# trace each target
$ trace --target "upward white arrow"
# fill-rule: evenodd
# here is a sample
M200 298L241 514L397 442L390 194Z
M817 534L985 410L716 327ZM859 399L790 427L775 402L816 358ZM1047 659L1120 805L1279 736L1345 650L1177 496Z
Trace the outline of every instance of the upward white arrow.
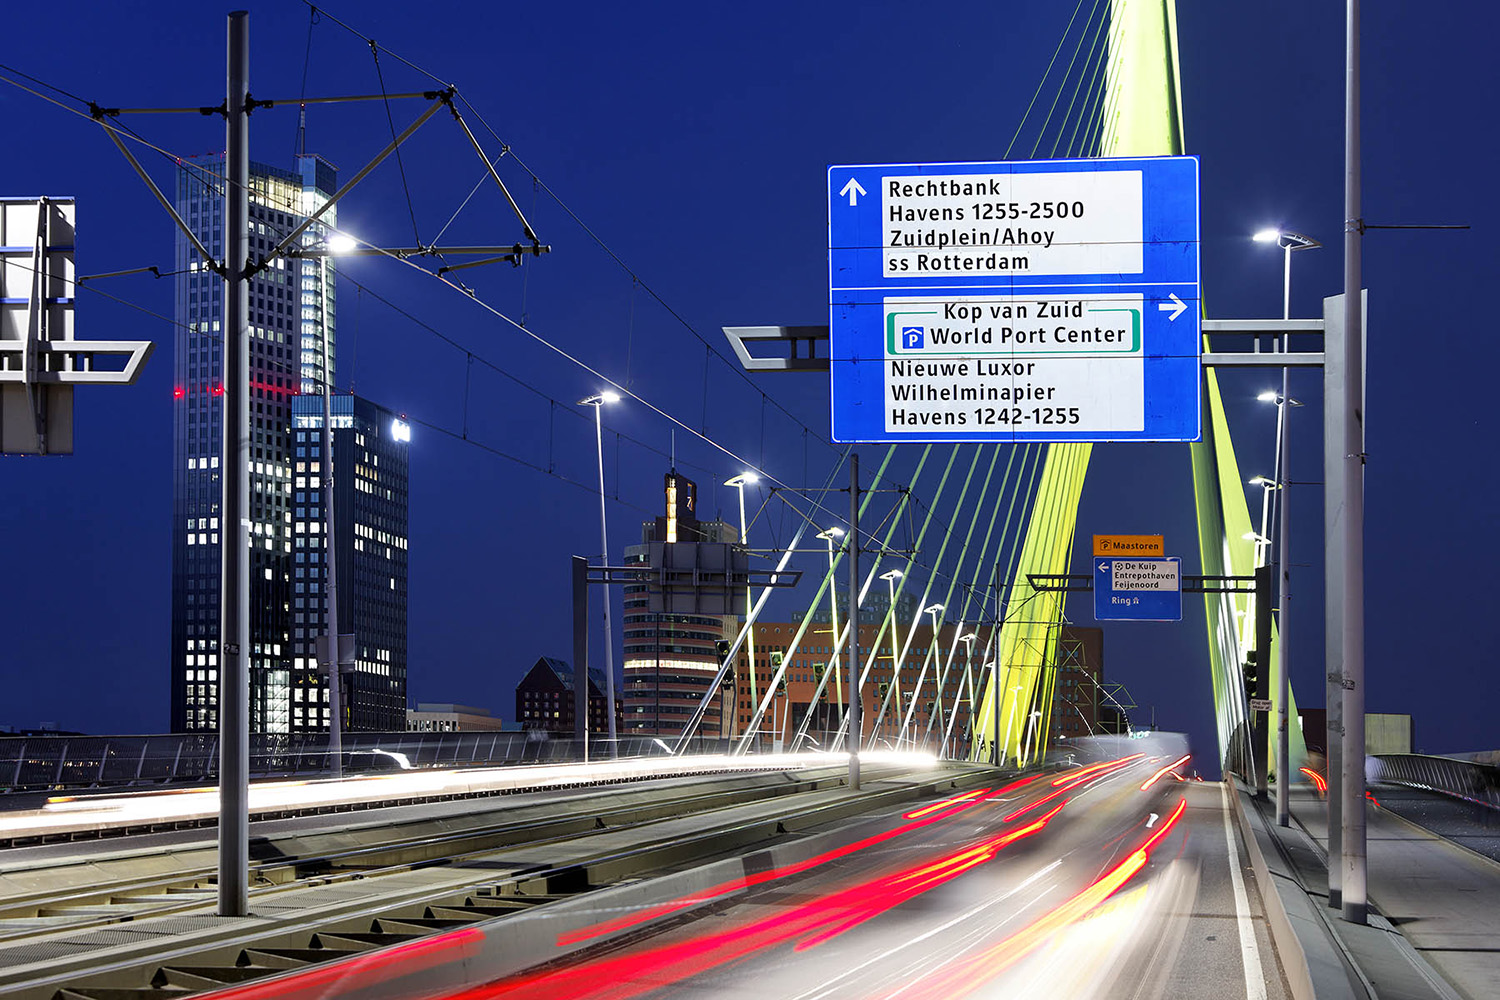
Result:
M867 194L866 190L859 184L857 180L851 177L843 188L839 192L840 196L847 197L850 206L852 207L857 205L858 196Z

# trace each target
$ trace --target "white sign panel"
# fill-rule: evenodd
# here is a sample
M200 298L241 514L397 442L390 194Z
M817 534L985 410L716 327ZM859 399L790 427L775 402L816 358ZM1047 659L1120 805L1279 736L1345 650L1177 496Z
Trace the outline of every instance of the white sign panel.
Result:
M1130 560L1115 558L1111 570L1111 589L1117 592L1180 592L1180 563L1174 559Z
M895 432L931 428L1002 431L1061 430L1094 432L1143 430L1145 419L1142 328L1143 295L1127 293L1078 293L1066 294L885 297L886 327L885 430Z
M899 175L882 178L885 272L887 276L1007 276L1015 272L1040 275L1142 272L1143 201L1141 172L1135 169L1103 173L1005 173L935 176Z
M829 168L830 389L833 440L843 442L1198 440L1201 388L1198 286L1198 164L1190 157L1010 162L848 165Z

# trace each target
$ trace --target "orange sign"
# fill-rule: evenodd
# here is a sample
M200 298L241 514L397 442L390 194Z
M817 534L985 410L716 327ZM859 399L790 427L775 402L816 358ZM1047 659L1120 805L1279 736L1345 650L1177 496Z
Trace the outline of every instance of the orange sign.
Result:
M1160 535L1093 535L1093 556L1113 556L1164 557L1164 537Z

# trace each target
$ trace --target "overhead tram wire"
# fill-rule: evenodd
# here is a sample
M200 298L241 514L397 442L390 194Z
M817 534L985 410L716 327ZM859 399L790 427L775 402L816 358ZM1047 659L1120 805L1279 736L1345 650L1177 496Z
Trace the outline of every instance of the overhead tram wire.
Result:
M957 586L974 528L977 524L994 465L992 461L979 495L976 499L964 540L956 557L953 573L947 574L948 586L941 604L945 613L951 608L953 591ZM941 629L940 617L934 619L932 632L913 693L898 730L898 742L904 739L918 704ZM951 527L960 519L969 489L985 450L984 446L976 444L973 448L973 457L960 494L955 503L953 516L949 521L949 530L934 561L940 567L943 563L943 556L952 537ZM923 597L918 604L918 618L925 613L933 585L938 582L935 574L930 574ZM914 638L916 627L915 622L908 632L908 649ZM995 457L998 458L998 445L995 445Z
M956 629L971 622L976 636L982 627L987 599L981 598L977 619L971 613L976 592L987 595L988 587L981 589L980 584L991 575L990 570L997 561L1001 550L998 539L995 555L990 557L990 543L1001 506L998 500L990 504L991 513L984 537L978 548L972 580L965 587L963 606L958 617ZM997 497L1005 496L1005 486L1017 454L1017 448L1010 448L1006 468L997 487ZM988 492L988 484L1000 456L1000 446L996 445L978 505L981 510ZM973 714L972 697L972 647L966 651L965 669L971 692L971 718ZM958 694L956 690L954 705L944 739L946 745L958 713ZM940 694L946 688L946 670L936 686ZM929 714L927 734L930 734L934 718ZM952 601L952 587L944 603ZM965 549L970 545L966 537ZM963 689L959 683L958 692Z
M679 419L617 383L592 367L538 335L526 327L521 325L499 310L480 299L461 286L441 275L436 275L410 260L388 252L383 252L382 255L405 264L420 272L433 277L477 302L487 311L531 337L541 344L595 377L601 379L667 420L688 432L741 465L754 469L771 481L788 489L795 491L794 487L789 486L767 471L759 468L726 446L721 444ZM197 166L186 159L149 141L142 136L113 122L99 120L82 111L68 107L58 100L1 75L0 80L6 82L38 97L68 112L107 128L115 130L154 151L171 161L193 167ZM50 84L41 84L84 103L90 103ZM198 166L199 172L222 182L226 179ZM827 513L841 523L844 519L838 511L829 509ZM777 405L801 426L803 426L790 411ZM682 319L663 302L663 306L677 318ZM643 281L642 286L661 301Z
M614 251L605 244L575 215L557 196L538 179L534 178L535 182L559 203L564 209L592 238L614 259L615 259L626 272L631 274L635 283L639 283L647 289L648 294L651 294L660 303L676 318L688 329L694 333L700 341L704 343L708 350L710 357L717 352L713 351L712 346L699 335L697 333L681 316L675 313L651 288L639 279L639 276L634 274L624 263ZM751 467L755 467L755 463L744 462L740 457L734 454L731 450L715 441L709 435L697 431L693 428L689 426L684 422L672 416L672 415L641 398L634 393L626 390L632 397L637 399L649 408L653 410L666 419L682 427L687 431L697 436L712 447L716 448L732 458L735 458L743 464ZM573 357L550 343L543 338L532 333L524 327L518 324L508 316L491 306L481 301L480 305L503 320L535 337L541 343L553 350L561 356L597 376L604 377L578 359ZM473 112L476 117L493 136L498 139L499 137L492 127L484 119L482 114L466 99L462 99L465 106L469 108ZM781 409L804 429L804 434L808 433L812 430L798 420L793 414L778 402L771 400L772 402L776 402L777 407ZM427 269L421 267L410 261L402 261L426 273L432 273L425 270ZM776 477L768 475L768 478L774 483L781 485L786 489L785 484L780 484ZM171 154L157 147L152 147L165 156L171 156ZM401 61L413 66L413 68L420 69L410 62L397 56ZM456 287L453 282L444 279L440 277L439 280L443 280L452 287ZM137 136L135 138L149 146L152 144ZM842 520L836 512L831 512L837 520ZM736 370L743 377L748 378L744 372ZM771 399L762 392L761 392L766 399ZM487 364L491 364L485 359L481 358ZM1060 52L1062 47L1060 43L1058 51ZM467 290L460 288L459 290L468 292ZM1056 57L1056 52L1054 55L1054 64ZM519 157L516 162L520 163ZM46 95L37 95L44 97ZM497 368L498 371L498 366L492 366ZM59 103L55 101L51 103ZM336 18L333 19L337 22ZM437 79L435 76L433 79ZM1076 18L1076 9L1075 16ZM1050 65L1049 70L1050 73ZM1044 81L1045 84L1045 76Z
M1003 650L1003 630L1007 593L1001 582L1013 580L1024 544L1023 527L1026 520L1027 504L1017 511L1017 501L1023 496L1034 497L1046 450L1043 446L1028 444L1022 449L1021 468L1017 470L1017 486L1010 492L1010 500L996 549L994 598L996 623L992 628L986 643L986 651L981 658L981 665L993 658L997 666ZM980 720L978 706L971 706L974 719L973 738L977 740ZM999 572L999 554L1008 551L1010 555L1003 577ZM991 676L991 683L998 683L998 666ZM1023 479L1027 485L1024 491L1019 487ZM971 697L980 697L979 693L971 691ZM992 738L998 739L998 734L992 734ZM994 694L999 697L999 688Z
M1010 507L1007 512L1007 521L1002 529L1001 536L996 544L996 556L1008 549L1010 553L1010 562L1005 579L1014 579L1014 573L1016 573L1016 566L1019 562L1023 547L1025 547L1025 519L1026 508L1031 507L1031 502L1022 505L1022 517L1016 520L1017 507L1017 503L1022 495L1031 496L1035 496L1035 491L1043 466L1043 460L1047 453L1047 449L1046 445L1035 445L1027 444L1022 446L1022 471L1019 472L1016 489L1011 492L1011 498ZM1067 30L1064 34L1064 39L1059 40L1059 44L1047 71L1047 75L1044 75L1043 84L1039 85L1037 92L1032 99L1032 105L1028 105L1028 111L1023 117L1022 124L1017 128L1017 132L1011 141L1011 147L1014 147L1014 143L1020 135L1031 110L1041 93L1046 87L1046 80L1052 71L1052 67L1067 42ZM1067 120L1077 103L1077 94L1082 86L1082 82L1083 76L1080 76L1079 82L1074 89L1074 98L1068 106L1068 112L1065 112L1064 120L1059 128L1059 136L1067 124ZM1001 628L996 627L990 630L990 638L987 644L987 650L996 643L1001 635ZM977 697L974 682L969 682L969 691L971 691L971 718L977 713L977 707L974 702L974 697ZM1084 120L1088 120L1089 117L1097 117L1097 110L1096 108L1093 115L1087 113L1080 116L1080 123L1074 123L1073 135L1076 136L1079 131L1080 124ZM868 668L871 663L867 663L859 681L861 687L868 678ZM1090 58L1092 60L1085 60L1085 67L1094 62L1095 67L1094 72L1095 79L1097 79L1100 64ZM1076 19L1077 14L1083 5L1081 0L1078 6L1074 10L1074 18L1070 20L1070 29ZM1070 63L1070 68L1077 61L1077 52L1082 46L1082 37L1080 37L1080 43L1074 51L1074 58L1073 63ZM874 641L874 645L878 646L886 626L882 624L881 633ZM1005 594L996 590L996 601L1004 601ZM1047 522L1055 522L1056 518L1056 514L1054 510L1050 516L1046 516ZM978 731L978 721L976 717L971 726L976 734ZM998 604L998 610L996 610L996 615L1001 615L1001 610L1004 609L1004 604ZM1044 136L1038 135L1037 144L1039 148ZM1092 12L1085 24L1085 31L1092 19ZM1027 461L1031 462L1031 468L1028 473L1025 468ZM998 658L1001 653L998 648L992 653ZM799 732L799 738L805 734L805 725ZM989 597L985 600L981 602L981 606L986 606L989 601ZM981 664L986 663L990 659L986 657L981 658ZM856 612L850 611L850 618L856 618ZM935 567L936 573L941 573L941 567ZM1025 480L1025 489L1022 489L1022 480ZM1065 84L1059 85L1059 91L1061 91ZM1010 546L1007 546L1007 538L1010 538ZM1010 153L1010 146L1007 149L1007 157ZM1010 530L1014 521L1014 532ZM1058 100L1052 103L1054 109ZM917 496L914 489L911 496ZM1070 135L1070 145L1074 143ZM998 739L999 736L997 732L994 738ZM1095 31L1095 37L1098 37L1098 31ZM1088 69L1085 69L1085 75L1088 75ZM1085 108L1088 108L1088 102L1085 102ZM869 578L873 581L873 572ZM999 697L999 691L996 691L996 697ZM919 545L914 548L919 551ZM924 453L924 459L926 459L926 453ZM998 507L996 507L996 513L998 513ZM993 516L992 518L992 529L993 527ZM1102 4L1097 4L1097 8ZM1086 138L1086 143L1090 140ZM1035 157L1035 147L1033 153ZM825 685L820 685L820 687L825 687ZM1077 462L1076 458L1073 462Z
M907 626L906 637L892 666L891 679L879 708L866 747L875 749L876 734L894 697L896 702L896 711L900 713L901 672L912 644L921 615L920 609L914 621ZM954 445L937 487L932 505L913 545L914 549L919 550L940 504L941 499L963 446ZM893 591L896 599L904 595L911 573L902 576ZM932 584L932 574L928 574L922 597L917 604L918 609L926 606ZM896 621L894 599L889 617L894 636ZM950 535L946 530L938 558L939 562Z
M737 373L745 383L764 395L794 423L816 434L792 411L758 387L746 371L733 364L682 315L659 294L560 197L536 172L532 170L490 124L481 111L453 84L409 60L385 46L379 46L375 42L323 8L304 0L308 6L322 14L360 40L389 55L438 84L453 88L455 102L460 103L502 147L502 155L507 155L529 174L535 184L553 200L576 225L677 322L697 339L730 370ZM819 441L837 454L838 449L829 442L823 441Z
M777 688L789 665L797 655L801 641L812 621L812 614L806 614L784 650L781 665L770 679L763 696L753 710L740 741L732 751L735 755L744 754L776 695ZM897 445L887 445L883 459L862 498L859 510L861 520L879 492L879 486L894 455ZM854 627L858 626L858 606L884 554L885 546L889 541L889 534L875 553L866 581L849 610L848 623ZM837 572L846 553L846 547L841 547L824 577L823 582L814 595L810 608L818 606L823 596L837 579ZM825 671L813 700L814 705L822 695L829 674L835 672L837 665L837 652L830 659L830 666ZM828 480L830 485L838 470L836 466ZM798 740L805 734L805 729L799 729ZM863 678L858 690L863 690ZM901 503L908 494L903 493Z
M530 460L511 453L447 426L404 412L401 417L406 421L474 446L480 450L541 473L559 481L578 488L591 495L597 495L597 484L591 481L581 481L542 467ZM83 284L74 278L75 289L97 295L179 329L189 330L188 325L140 304L108 292L91 283ZM262 363L267 370L290 376L302 377L300 367L294 367L282 362L265 359ZM618 437L636 446L663 456L663 452L646 443L616 432ZM655 511L616 496L618 502L639 512L648 518L655 515ZM210 341L222 344L222 335L200 330L191 332ZM550 397L544 397L573 414L574 408ZM312 383L321 387L326 384L321 378L311 378ZM28 266L12 262L12 266L31 271ZM703 467L704 472L715 473ZM686 463L696 468L696 463Z
M397 137L387 89L385 85L379 59L379 47L372 37L369 44L386 114L391 140L395 147L394 152L413 231L414 245L423 246L404 166L400 143Z
M730 659L726 658L720 665L717 673L694 712L686 723L679 738L678 747L684 747L695 733L730 669ZM767 585L747 616L729 650L729 655L733 656L745 641L759 614L764 609L772 589ZM846 446L840 460L829 472L821 492L825 494L830 491L841 466L852 452L852 446ZM741 744L731 749L731 755L743 753L751 735L757 732L762 715L758 714L753 724L748 724ZM783 660L781 669L776 674L777 682L783 676L790 659L790 653ZM894 450L892 446L887 451L887 457L877 472L877 482ZM833 579L833 571L831 568L819 592L820 596ZM775 680L767 688L767 700L775 695ZM789 559L793 551L789 549L783 552L783 559ZM804 532L800 531L794 537L794 543ZM755 670L756 665L752 659L751 670ZM738 690L736 696L736 712L738 709ZM871 495L867 494L864 510Z
M895 609L909 579L909 573L901 577L901 583L890 589L892 594L889 612L881 622L871 643L869 653L859 674L858 688L862 692L875 666L883 640L889 630L894 645L896 624ZM935 496L940 499L961 446L955 445L940 476ZM875 715L871 730L871 747L884 713L884 702L881 708ZM926 527L931 522L932 512L924 521L924 527L910 548L919 551ZM915 494L920 475L913 475L913 488L903 496L907 498ZM930 456L933 445L923 445L922 464ZM867 579L866 590L869 585L868 580L874 580L873 572L879 565L878 559L876 566L872 566L872 575ZM897 661L893 660L892 666L894 683ZM908 571L912 562L908 557L907 565ZM887 687L887 704L891 688ZM891 531L896 527L893 519ZM935 510L937 503L936 499L932 508Z
M1099 87L1097 99L1085 102L1072 129L1067 152L1074 153L1073 142L1083 122L1091 122L1091 129L1086 129L1083 147L1078 152L1097 148L1098 138L1104 115L1100 112L1104 101L1103 87ZM1056 155L1057 143L1067 127L1067 121L1077 104L1076 99L1086 77L1091 76L1096 80L1104 64L1107 49L1100 49L1097 57L1092 55L1085 60L1083 68L1074 84L1074 95L1058 127L1058 139L1054 139L1052 155ZM1045 139L1048 124L1072 73L1084 38L1093 19L1093 10L1083 25L1067 71L1058 85L1058 90L1047 116L1039 130L1031 155L1035 157ZM1006 152L1007 157L1019 137L1039 95L1046 89L1046 82L1050 77L1058 56L1065 46L1082 4L1080 0L1051 60L1036 93L1026 111ZM1024 509L1021 518L1016 524L1015 534L1010 547L1011 559L1005 577L1006 581L1014 581L1015 572L1025 544L1026 534L1022 527L1026 519ZM1001 642L1000 647L993 651L997 668L992 672L989 683L993 686L992 696L997 699L1004 697L1000 687L998 659L1003 655L1003 628L996 628L990 642ZM1034 512L1031 520L1040 532L1055 530L1057 511L1050 509L1063 501L1058 498L1040 512L1040 517ZM1051 446L1044 445L1037 449L1028 494L1034 496L1044 459ZM1002 602L997 608L998 615L1009 602L1005 601L1005 594L997 592L996 599ZM1007 513L1007 527L1002 532L1002 549L1004 536L1008 531L1016 497L1012 499L1012 511ZM977 744L979 727L976 720L973 737ZM992 733L991 738L997 741L1000 737L999 733ZM1016 588L1012 585L1008 589L1013 595ZM1099 2L1094 9L1099 10L1103 5ZM1097 45L1098 29L1095 30L1095 37ZM1100 25L1111 19L1103 18ZM1030 603L1029 597L1022 604ZM1091 74L1089 68L1092 64L1093 69ZM1018 635L1017 642L1023 637ZM989 661L981 659L981 663ZM1075 455L1073 462L1078 460Z
M941 602L945 610L952 609L954 593L963 574L963 568L981 513L984 509L995 467L998 462L1000 445L990 446L991 457L979 493L974 500L974 512L957 556L954 571L950 576L948 587ZM935 704L940 703L947 669L945 665L941 676L934 676L935 689L937 693ZM985 450L982 446L976 448L974 464L970 472L970 478L981 459ZM955 630L961 629L964 625L968 602L966 602L964 613L955 618ZM907 717L911 718L916 703L921 697L921 685L919 684ZM931 643L936 644L938 630L934 629ZM929 712L928 725L929 733L934 716ZM998 513L999 505L996 503L992 505L994 513ZM910 721L904 721L903 732ZM962 508L962 496L957 507ZM936 561L941 564L941 554Z

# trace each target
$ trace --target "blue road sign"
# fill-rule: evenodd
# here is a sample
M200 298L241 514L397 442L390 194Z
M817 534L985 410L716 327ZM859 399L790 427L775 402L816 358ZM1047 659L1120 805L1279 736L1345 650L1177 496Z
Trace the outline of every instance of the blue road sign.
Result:
M985 163L833 166L829 170L830 356L833 440L843 442L956 441L1192 441L1200 438L1200 335L1198 162L1193 156Z
M1181 621L1182 614L1180 557L1142 558L1094 557L1094 611L1096 620Z

